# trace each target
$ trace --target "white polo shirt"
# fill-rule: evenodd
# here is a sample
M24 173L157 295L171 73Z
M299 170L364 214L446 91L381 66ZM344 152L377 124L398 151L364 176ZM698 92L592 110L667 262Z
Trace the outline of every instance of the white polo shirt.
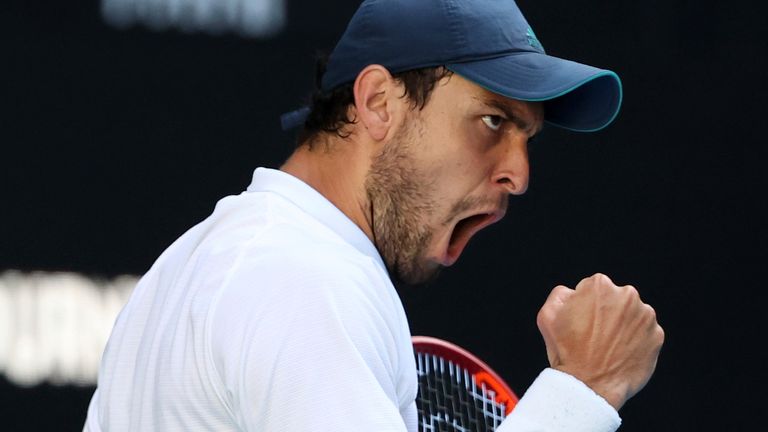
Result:
M211 216L184 234L165 251L138 284L116 322L102 359L97 387L90 404L84 431L416 431L416 371L406 314L377 251L366 235L327 199L300 180L280 171L258 168L247 192L220 200ZM566 374L547 369L534 383L499 431L614 431L620 422L615 411L583 384Z

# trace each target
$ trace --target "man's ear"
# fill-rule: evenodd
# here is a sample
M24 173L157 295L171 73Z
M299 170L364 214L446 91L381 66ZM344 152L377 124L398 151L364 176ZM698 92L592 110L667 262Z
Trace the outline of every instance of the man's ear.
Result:
M393 124L393 109L395 109L392 96L395 89L392 76L386 68L380 65L369 65L359 73L353 88L356 112L358 119L366 129L369 135L376 140L384 140Z

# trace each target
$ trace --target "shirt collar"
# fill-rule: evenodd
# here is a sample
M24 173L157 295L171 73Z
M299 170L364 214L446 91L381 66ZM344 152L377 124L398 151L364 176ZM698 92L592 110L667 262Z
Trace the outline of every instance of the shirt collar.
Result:
M386 273L386 267L377 249L365 233L345 214L319 192L301 180L283 171L260 167L254 171L252 182L247 189L247 192L273 192L283 197L329 228L362 253L372 258Z

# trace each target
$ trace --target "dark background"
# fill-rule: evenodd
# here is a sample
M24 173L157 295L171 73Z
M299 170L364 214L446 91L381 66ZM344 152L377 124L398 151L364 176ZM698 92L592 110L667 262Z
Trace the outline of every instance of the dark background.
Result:
M590 135L547 129L532 149L531 189L525 196L513 198L507 219L477 235L460 261L431 286L402 292L413 333L444 337L468 348L496 368L520 394L546 364L545 350L535 325L535 315L551 288L560 283L572 286L593 272L605 272L618 283L637 285L644 300L655 307L668 336L653 380L621 410L624 431L737 431L762 429L766 359L764 352L765 283L760 274L765 266L765 111L768 26L757 2L518 0L548 53L615 70L624 79L624 109L610 128ZM289 1L288 26L278 36L263 40L142 29L116 30L102 23L97 0L76 2L6 0L0 18L1 177L0 269L65 270L106 277L145 272L162 250L187 229L208 215L219 198L245 189L255 166L277 166L289 155L294 137L279 130L278 114L298 107L312 86L314 49L332 47L358 3L354 1ZM41 386L20 389L0 378L0 430L80 430L93 388Z

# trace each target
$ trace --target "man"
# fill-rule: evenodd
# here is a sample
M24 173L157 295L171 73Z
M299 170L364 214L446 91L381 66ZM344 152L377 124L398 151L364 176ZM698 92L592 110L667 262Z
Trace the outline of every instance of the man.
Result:
M527 143L545 123L581 131L598 130L611 122L620 108L621 84L614 73L548 56L512 0L369 0L362 3L324 68L311 108L284 117L286 127L303 124L300 145L279 170L257 169L246 193L221 200L211 216L178 239L144 276L117 321L105 351L97 390L90 404L85 430L416 431L416 374L407 320L391 279L415 284L432 278L440 268L454 264L474 233L504 216L508 196L525 193L528 183ZM599 274L580 282L575 288L555 287L537 318L551 365L532 384L499 431L612 431L619 427L618 409L645 385L652 373L664 335L651 308L643 303L633 287L616 287L608 277Z

